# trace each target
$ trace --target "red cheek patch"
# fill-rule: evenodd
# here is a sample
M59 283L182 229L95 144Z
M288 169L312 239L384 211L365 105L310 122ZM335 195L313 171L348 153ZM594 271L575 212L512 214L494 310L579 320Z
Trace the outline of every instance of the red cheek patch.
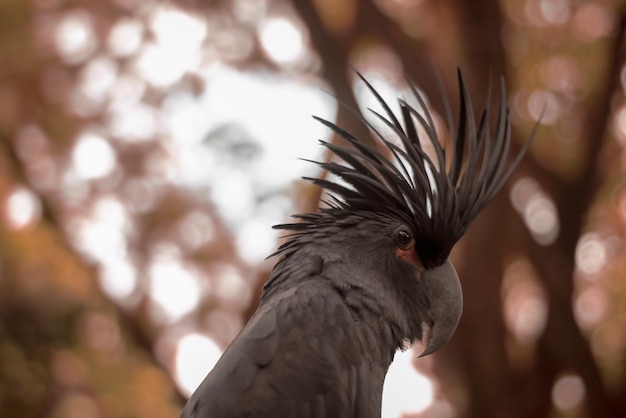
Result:
M397 247L395 250L395 254L397 258L413 265L419 270L423 270L423 265L421 260L415 251L413 242L409 247L405 249Z

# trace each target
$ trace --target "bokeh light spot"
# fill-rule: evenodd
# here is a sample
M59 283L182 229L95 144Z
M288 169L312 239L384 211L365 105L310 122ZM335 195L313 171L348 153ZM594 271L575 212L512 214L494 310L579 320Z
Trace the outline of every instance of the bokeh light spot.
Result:
M537 243L546 246L551 244L557 239L560 229L560 224L556 207L553 201L541 188L537 181L529 177L525 177L517 181L512 188L510 194L510 198L513 206L520 215L522 215L526 225Z
M556 238L559 230L556 209L551 199L541 195L534 195L529 201L524 212L524 219L535 240L542 245L550 245Z
M505 322L510 332L519 342L527 344L537 340L545 328L548 316L548 303L544 289L539 285L538 280L528 260L521 259L513 262L506 268L502 285L502 300L505 317Z
M597 234L593 233L587 233L581 237L578 243L575 256L576 266L580 271L587 275L593 275L599 272L605 265L607 256L605 247Z
M194 49L200 47L207 34L207 28L206 21L169 5L158 7L151 17L150 22L151 29L155 34L159 44L166 45L177 48L187 48Z
M261 44L271 59L280 64L291 63L301 58L305 51L304 38L301 29L296 26L292 19L285 17L274 17L269 19L261 26L260 33Z
M538 90L531 93L528 99L528 112L534 120L540 120L542 124L552 125L556 122L560 115L561 111L560 105L554 93L546 90Z
M609 6L600 2L588 2L580 5L574 18L574 27L578 36L584 40L590 42L594 42L600 38L608 36L614 32L617 20L616 14L614 10L609 8Z
M552 399L554 404L558 409L567 411L572 409L581 404L585 396L585 387L584 383L580 377L576 375L566 375L559 378L553 386L552 395Z
M8 196L5 208L5 214L7 225L13 229L20 229L32 224L38 220L41 214L41 204L37 196L31 191L24 187L16 187Z
M141 22L135 19L127 18L122 18L113 25L109 34L108 41L108 46L110 51L117 56L122 57L130 56L136 53L139 49L143 40L143 26Z
M98 44L98 39L95 33L91 16L86 11L75 11L64 14L60 19L57 25L55 33L55 41L58 52L62 59L69 64L76 64L81 62L88 58L96 49Z
M434 397L434 390L433 385L427 377L417 371L412 363L417 354L412 350L407 350L403 352L396 352L394 359L389 368L383 387L382 418L398 418L407 414L416 414L426 409L432 404Z
M204 335L197 333L192 333L186 335L179 340L177 347L174 373L179 387L186 396L190 396L200 384L206 375L210 372L217 362L222 354L222 351L212 339Z
M85 217L77 217L68 226L68 231L74 245L84 256L104 264L126 255L127 247L126 237L129 227L128 213L124 205L115 197L108 196L97 199L89 215Z
M622 106L614 112L613 117L613 130L615 134L617 140L622 147L626 147L626 106ZM626 91L626 66L622 71L622 88Z
M100 274L100 283L105 293L114 300L120 302L129 297L135 289L138 281L136 268L129 260L122 258L111 258L103 267Z
M607 311L608 305L606 294L601 288L589 286L576 297L574 303L574 313L577 322L582 329L588 329L599 323L603 318Z
M239 230L236 239L237 246L239 254L247 261L253 265L262 261L272 252L276 245L276 240L279 235L277 231L272 229L272 226L279 223L276 219L262 216L258 216L252 218L245 222Z
M72 158L75 170L79 177L89 180L105 177L113 171L117 163L115 152L107 140L101 136L90 132L83 132L79 137L73 149Z
M106 100L108 93L113 85L117 75L117 65L113 60L105 56L101 56L91 60L81 71L78 90L73 93L77 94L80 93L89 101L93 104L100 105Z
M197 69L201 58L201 47L207 33L206 21L168 5L157 8L150 20L150 26L155 36L155 41L143 46L138 54L136 65L139 74L149 82L156 87L165 87L176 82L188 71Z
M196 308L200 300L200 278L196 271L192 269L175 256L167 255L158 255L152 262L149 269L150 286L149 290L151 299L155 304L152 316L157 322L174 322L192 310Z
M566 23L569 19L570 15L570 6L568 0L540 0L540 9L542 13L544 19L550 24L562 24Z

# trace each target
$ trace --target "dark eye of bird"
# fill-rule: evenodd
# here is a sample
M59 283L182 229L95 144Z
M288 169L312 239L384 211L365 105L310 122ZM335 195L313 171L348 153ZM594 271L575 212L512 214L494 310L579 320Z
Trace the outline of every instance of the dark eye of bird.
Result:
M408 231L404 230L399 230L397 233L397 240L399 244L402 248L406 248L407 247L411 244L412 240L412 236L411 235Z

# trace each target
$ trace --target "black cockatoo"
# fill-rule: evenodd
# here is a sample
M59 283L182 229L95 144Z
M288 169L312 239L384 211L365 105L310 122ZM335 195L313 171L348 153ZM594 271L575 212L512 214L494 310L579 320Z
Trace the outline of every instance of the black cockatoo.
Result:
M330 122L318 118L348 143L344 145L320 142L343 162L317 163L341 180L309 179L331 193L318 213L294 215L300 222L275 226L292 232L276 254L281 256L266 284L257 310L186 404L180 418L304 417L380 417L383 382L395 352L413 341L421 341L424 355L435 352L453 336L462 312L461 282L448 258L451 249L479 213L505 183L527 148L509 165L510 125L503 84L495 124L490 130L488 104L476 122L467 90L459 71L460 108L456 126L448 110L450 145L443 146L432 118L420 94L413 88L419 111L400 99L397 116L369 83L361 77L384 110L383 114L371 112L389 128L395 138L389 140L368 123L382 148L376 149ZM418 127L425 138L425 145L420 142ZM434 150L432 159L426 151L426 146Z

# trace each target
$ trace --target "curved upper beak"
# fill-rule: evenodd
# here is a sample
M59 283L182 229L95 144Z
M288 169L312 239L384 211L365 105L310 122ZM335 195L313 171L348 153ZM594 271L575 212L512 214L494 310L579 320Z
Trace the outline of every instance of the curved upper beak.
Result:
M426 315L428 321L422 322L422 344L425 348L419 357L423 357L436 351L448 342L456 329L460 319L463 307L462 289L458 276L450 261L446 260L444 264L438 267L422 271L420 280L424 285L424 292L429 302L429 306Z

